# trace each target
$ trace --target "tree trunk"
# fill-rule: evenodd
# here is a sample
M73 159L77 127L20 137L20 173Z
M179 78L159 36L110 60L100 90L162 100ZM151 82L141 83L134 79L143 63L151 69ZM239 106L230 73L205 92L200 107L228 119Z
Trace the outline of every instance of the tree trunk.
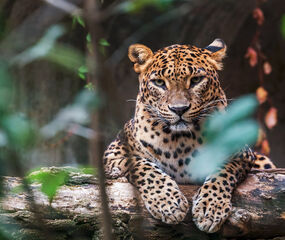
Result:
M137 197L135 189L123 178L108 181L106 186L110 201L109 206L112 214L115 239L209 239L213 237L221 237L272 238L278 236L285 236L285 169L274 169L276 170L258 171L252 172L248 177L238 188L235 192L232 200L234 208L231 216L219 233L208 235L198 230L192 222L190 210L184 222L178 225L168 225L152 218ZM101 239L102 233L100 229L99 218L101 206L97 181L90 175L72 173L67 185L60 187L50 207L47 197L39 191L40 184L31 184L39 213L44 221L49 232L58 239ZM20 225L21 231L15 230L14 235L22 239L47 239L46 236L42 236L34 214L30 211L26 193L15 193L15 188L21 184L21 179L14 177L4 177L7 195L1 200L2 210L0 217L5 224ZM193 195L199 186L193 185L180 185L181 189L191 203ZM44 168L39 171L58 171L58 168ZM140 236L142 231L145 236ZM23 233L25 237L20 237Z

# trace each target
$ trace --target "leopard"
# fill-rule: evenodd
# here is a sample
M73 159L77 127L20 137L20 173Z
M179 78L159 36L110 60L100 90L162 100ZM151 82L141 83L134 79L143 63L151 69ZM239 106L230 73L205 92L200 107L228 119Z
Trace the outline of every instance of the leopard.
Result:
M146 208L153 217L167 224L178 224L182 222L190 209L191 205L179 188L178 184L190 184L195 183L197 179L193 178L193 173L189 165L196 160L201 147L205 145L205 135L202 130L205 119L215 111L225 111L228 101L220 83L218 73L223 67L223 60L226 55L227 47L224 41L220 39L216 39L206 47L202 48L191 45L174 44L153 52L149 47L141 44L134 44L129 47L128 54L129 59L134 65L134 71L138 74L139 86L134 117L127 122L114 140L108 147L104 153L105 175L110 178L126 177L130 183L135 186ZM199 230L209 233L218 232L231 213L232 209L231 199L234 190L246 177L252 168L274 168L275 166L268 157L254 152L250 148L246 148L235 154L212 174L203 179L202 184L192 200L192 218Z

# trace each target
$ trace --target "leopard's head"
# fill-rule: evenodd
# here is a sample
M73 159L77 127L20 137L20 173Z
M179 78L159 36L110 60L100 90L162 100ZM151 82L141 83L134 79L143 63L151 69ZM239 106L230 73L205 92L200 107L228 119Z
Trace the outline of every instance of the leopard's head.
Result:
M217 107L222 108L226 105L226 101L224 93L220 86L217 71L222 69L222 60L226 54L226 44L221 40L216 38L208 47L202 48L186 45L173 45L162 49L154 53L150 48L140 44L134 44L129 47L129 58L134 64L134 69L139 75L140 86L138 98L139 103L144 105L144 109L150 113L153 118L168 124L171 129L175 131L183 131L188 129L190 125L204 118Z

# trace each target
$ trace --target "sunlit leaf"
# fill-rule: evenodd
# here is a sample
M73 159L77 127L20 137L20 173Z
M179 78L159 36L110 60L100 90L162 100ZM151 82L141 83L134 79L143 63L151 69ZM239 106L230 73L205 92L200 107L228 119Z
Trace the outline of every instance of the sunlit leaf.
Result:
M87 66L83 65L79 67L78 71L78 75L81 79L85 80L86 78L86 73L88 73L88 69Z
M29 175L27 178L30 182L34 182L35 181L41 183L41 190L48 198L50 203L51 203L59 187L63 185L68 181L69 175L67 171L62 170L62 171L53 172L51 171L39 171L35 173Z
M267 99L268 93L262 86L260 87L258 87L256 91L256 96L260 104L264 103Z
M87 66L83 65L79 67L78 71L81 73L88 73L88 69Z
M266 112L265 118L265 122L266 126L270 129L274 127L277 123L277 109L275 107L271 107L267 113Z
M265 62L263 65L263 70L266 75L268 75L272 72L272 68L269 62Z
M77 15L78 16L74 16L73 19L74 21L78 23L83 27L85 27L85 23L82 17Z
M258 25L262 25L264 21L264 16L263 11L259 8L255 8L253 11L253 18L256 19Z
M106 46L104 47L110 46L110 43L105 39L102 38L99 40L99 44L102 46Z
M84 80L86 79L86 78L85 74L79 72L78 74L79 78L80 78Z
M258 59L257 52L251 47L250 46L247 50L246 55L245 53L245 58L248 58L249 59L249 63L251 67L257 66L256 65L258 61Z
M87 42L90 43L91 41L91 36L89 32L86 37Z

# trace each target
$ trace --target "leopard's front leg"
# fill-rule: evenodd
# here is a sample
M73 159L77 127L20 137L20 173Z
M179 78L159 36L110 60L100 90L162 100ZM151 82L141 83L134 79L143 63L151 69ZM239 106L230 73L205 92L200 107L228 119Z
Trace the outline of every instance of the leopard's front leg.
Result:
M174 180L160 169L156 164L147 159L136 156L131 157L131 164L128 172L127 177L132 184L136 186L139 191L142 198L146 207L151 214L154 218L159 219L166 223L171 224L176 224L182 221L185 217L188 211L189 207L188 202L186 198L180 190L178 186Z
M240 182L244 179L251 168L255 157L250 151L245 151L239 156L234 158L227 164L217 173L207 178L206 180L197 193L193 198L193 205L192 210L193 216L193 220L198 228L202 231L212 233L218 231L221 227L230 214L232 206L231 204L232 192Z

